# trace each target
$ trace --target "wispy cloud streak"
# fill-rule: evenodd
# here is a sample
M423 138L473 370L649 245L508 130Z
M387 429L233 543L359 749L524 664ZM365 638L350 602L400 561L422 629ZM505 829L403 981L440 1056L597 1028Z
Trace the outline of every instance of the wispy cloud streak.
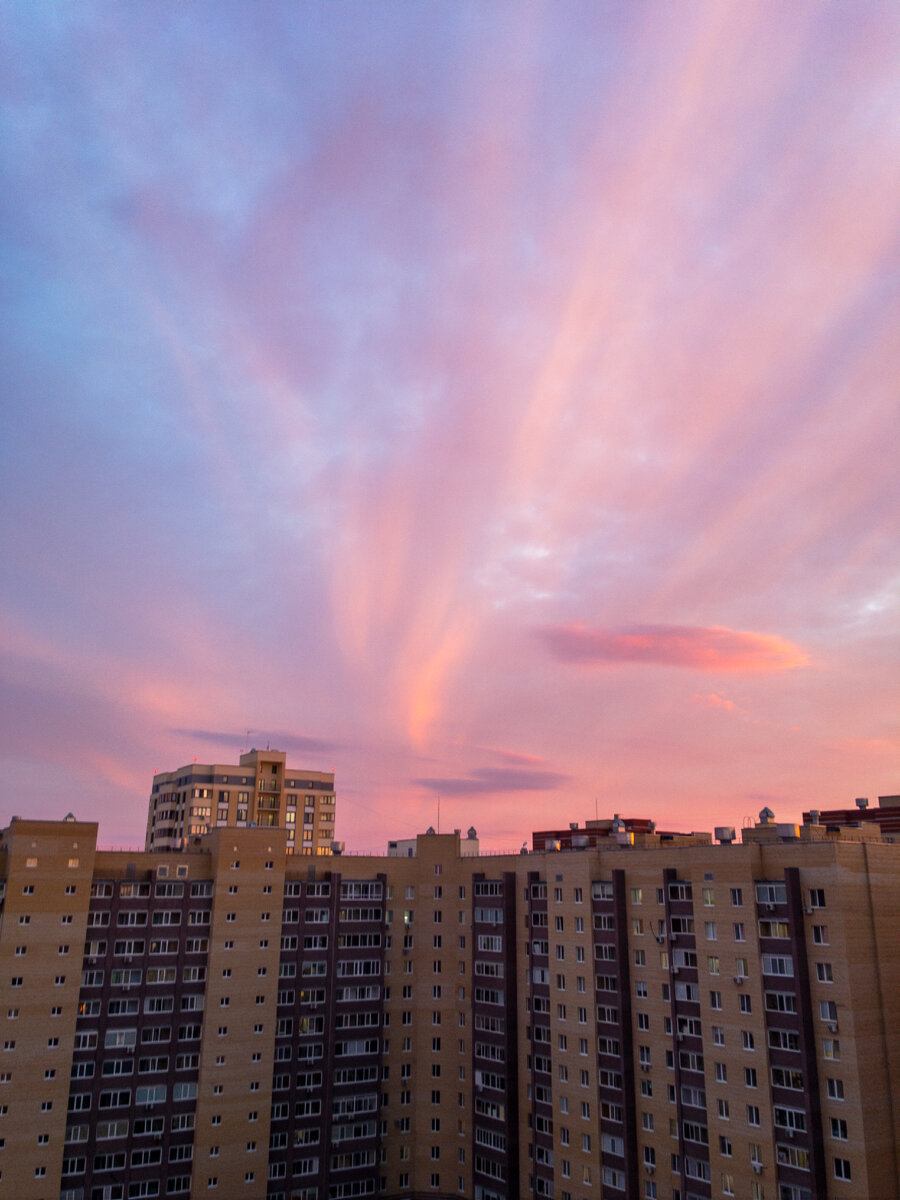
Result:
M587 664L635 663L673 666L705 671L735 673L780 671L805 665L809 658L800 648L777 636L750 632L737 631L722 627L694 628L679 626L634 626L617 629L590 628L577 623L572 625L549 627L537 631L537 635L560 661Z

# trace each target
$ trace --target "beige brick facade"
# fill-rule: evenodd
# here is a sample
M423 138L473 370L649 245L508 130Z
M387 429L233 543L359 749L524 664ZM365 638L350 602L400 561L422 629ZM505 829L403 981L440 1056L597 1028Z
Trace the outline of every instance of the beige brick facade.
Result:
M0 1197L83 1200L175 1195L334 1200L352 1196L504 1198L540 1194L566 1200L606 1197L750 1197L754 1200L857 1200L898 1195L900 847L879 839L875 829L756 826L741 844L713 845L708 837L601 839L594 847L506 856L463 856L458 835L421 835L413 857L289 857L284 828L220 828L180 852L96 853L95 825L15 820L0 842L4 894L0 932L0 1018L4 1027L0 1090Z

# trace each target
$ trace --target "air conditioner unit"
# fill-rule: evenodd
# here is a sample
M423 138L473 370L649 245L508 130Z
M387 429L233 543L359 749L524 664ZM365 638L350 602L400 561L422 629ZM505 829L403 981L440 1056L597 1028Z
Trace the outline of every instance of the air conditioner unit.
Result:
M653 1175L655 1171L655 1165L651 1164L645 1164L645 1170L648 1175Z
M646 1063L641 1063L640 1065L642 1071L649 1072L650 1068L650 1065Z
M840 1030L837 1022L831 1022L828 1027L830 1033L836 1033Z
M678 1042L679 1041L683 1041L685 1036L684 1032L680 1031L676 1034Z
M803 913L806 915L812 915L814 910L809 906L805 906L803 909Z
M753 1161L751 1164L754 1173L759 1174L761 1173L763 1168L763 1164L759 1162Z
M775 911L775 903L766 903L766 911L770 913Z
M680 968L677 966L673 966L672 969L672 974L675 975L679 974Z
M743 976L735 975L733 979L734 984L738 985L742 984L743 980Z

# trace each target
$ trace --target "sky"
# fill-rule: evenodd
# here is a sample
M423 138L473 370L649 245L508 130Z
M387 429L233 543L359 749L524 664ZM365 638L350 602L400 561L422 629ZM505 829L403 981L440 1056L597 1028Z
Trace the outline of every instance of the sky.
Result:
M286 749L289 765L336 771L337 833L351 851L384 850L387 839L475 825L485 847L516 848L536 830L619 813L686 830L745 822L767 804L779 820L900 791L900 7L884 3L503 2L26 4L0 8L0 405L2 699L0 816L99 819L101 845L141 845L153 773L194 761L232 763L250 745Z

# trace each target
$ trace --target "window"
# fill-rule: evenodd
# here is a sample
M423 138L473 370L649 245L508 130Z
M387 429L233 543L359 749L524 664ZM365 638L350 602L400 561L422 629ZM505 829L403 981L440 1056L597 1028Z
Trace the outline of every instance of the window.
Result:
M819 982L830 983L834 982L833 975L832 964L829 962L817 962L816 969L817 978Z
M827 1078L827 1093L830 1099L840 1100L844 1100L844 1086L842 1080L833 1078Z
M739 993L739 999L740 1011L749 1015L752 1011L752 1003L751 996L746 993Z
M848 1140L848 1129L847 1120L833 1117L831 1120L831 1137L836 1140Z
M713 1010L722 1011L722 995L720 991L716 990L710 992L710 1006Z
M813 908L826 908L825 894L824 889L816 888L811 888L809 891L809 906Z
M758 1106L752 1105L747 1105L747 1120L749 1125L759 1127L760 1125L760 1111Z
M763 974L790 977L794 975L793 961L791 956L783 955L764 954L761 956Z
M771 1048L794 1052L798 1052L801 1050L798 1032L773 1028L768 1030L768 1043Z
M834 1158L834 1174L835 1178L848 1181L852 1179L851 1168L850 1161L842 1158Z

